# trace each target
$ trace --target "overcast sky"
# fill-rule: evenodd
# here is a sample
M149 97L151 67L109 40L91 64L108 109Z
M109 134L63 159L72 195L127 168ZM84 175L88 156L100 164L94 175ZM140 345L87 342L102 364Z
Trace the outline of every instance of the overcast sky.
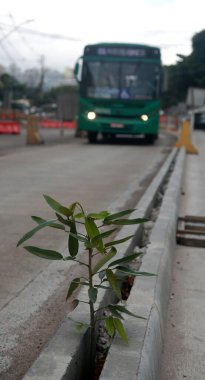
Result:
M177 59L176 53L187 55L191 53L191 37L205 28L204 1L200 0L191 1L185 0L78 0L60 0L56 1L40 0L31 1L25 0L7 0L1 4L0 23L0 64L7 65L14 63L21 67L31 67L39 65L41 55L45 57L45 63L47 67L62 69L67 66L73 66L76 60L82 53L83 48L86 44L100 42L124 42L143 43L156 46L161 48L163 64L175 63ZM47 33L50 37L43 36L39 33ZM59 39L51 36L55 34L60 35ZM31 35L28 30L36 32ZM72 38L63 40L64 36Z

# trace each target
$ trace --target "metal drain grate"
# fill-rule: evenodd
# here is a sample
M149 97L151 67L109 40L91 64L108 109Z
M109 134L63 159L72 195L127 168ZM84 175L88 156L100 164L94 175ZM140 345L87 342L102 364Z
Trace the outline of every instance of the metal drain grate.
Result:
M186 215L188 216L180 217L178 219L178 223L176 237L177 243L182 245L200 247L205 247L205 217L200 216L196 216Z

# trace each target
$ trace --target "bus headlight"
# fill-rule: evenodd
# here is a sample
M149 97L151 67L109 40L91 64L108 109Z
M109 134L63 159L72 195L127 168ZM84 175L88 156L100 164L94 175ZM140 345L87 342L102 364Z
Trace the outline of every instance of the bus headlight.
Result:
M88 112L87 114L87 118L90 120L94 120L96 117L96 116L95 112Z
M146 121L148 121L149 118L148 115L144 114L142 115L141 116L141 120Z

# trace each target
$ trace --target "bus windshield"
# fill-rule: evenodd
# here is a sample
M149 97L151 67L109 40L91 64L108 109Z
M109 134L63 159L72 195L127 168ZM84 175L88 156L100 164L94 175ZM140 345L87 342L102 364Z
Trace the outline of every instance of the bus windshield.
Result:
M82 76L82 95L89 98L106 99L122 99L126 100L133 99L153 99L159 97L159 88L160 68L159 64L154 63L136 62L88 61L84 61Z

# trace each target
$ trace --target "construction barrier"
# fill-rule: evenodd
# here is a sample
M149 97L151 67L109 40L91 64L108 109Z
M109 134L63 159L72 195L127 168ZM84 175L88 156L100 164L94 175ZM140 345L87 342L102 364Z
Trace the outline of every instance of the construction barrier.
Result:
M162 128L171 131L177 131L179 126L179 121L177 115L167 115L163 114L165 115L160 115L160 119L159 120L161 129Z
M27 144L43 144L44 142L44 141L39 131L39 118L33 115L29 115L27 118Z
M20 134L21 132L20 123L16 121L10 120L0 120L0 134Z
M74 121L64 121L62 122L58 120L46 119L44 119L40 121L40 126L43 128L56 128L75 129L76 127L76 122Z
M184 147L186 151L186 153L191 154L198 154L198 150L197 149L192 142L191 135L191 124L189 120L183 120L180 134L179 138L175 146L179 148Z

